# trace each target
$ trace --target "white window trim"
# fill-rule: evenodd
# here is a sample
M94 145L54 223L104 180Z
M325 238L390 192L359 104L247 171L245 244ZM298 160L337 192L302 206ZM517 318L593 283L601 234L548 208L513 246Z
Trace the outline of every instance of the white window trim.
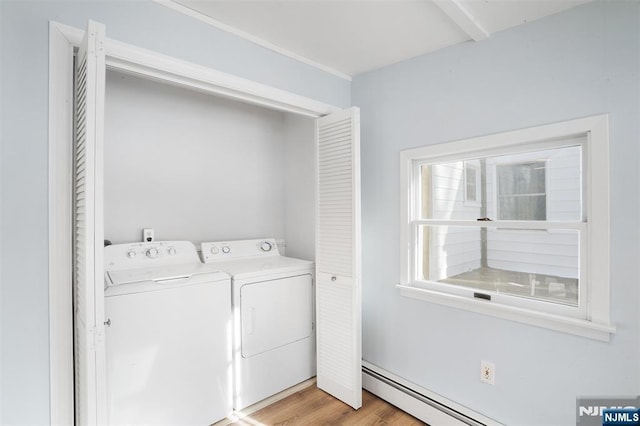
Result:
M535 127L401 151L401 265L399 290L401 295L443 305L467 310L544 328L604 341L608 341L615 328L610 322L610 224L609 201L609 144L608 115L605 114ZM587 229L587 252L580 255L584 266L581 270L581 279L585 272L589 278L587 289L586 319L582 319L549 313L421 288L411 278L413 274L412 255L414 251L412 233L413 194L415 190L413 178L415 159L436 158L440 161L465 159L480 151L485 155L524 145L527 150L542 149L549 145L547 141L587 134L583 155L589 172L583 184L588 193L584 198L583 210L588 218Z

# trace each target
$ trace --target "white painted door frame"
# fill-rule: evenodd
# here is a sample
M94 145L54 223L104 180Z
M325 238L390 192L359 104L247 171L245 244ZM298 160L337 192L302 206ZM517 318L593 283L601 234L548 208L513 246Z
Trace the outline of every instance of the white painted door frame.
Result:
M49 38L49 200L48 205L49 259L50 401L50 421L52 425L67 425L74 423L73 362L72 245L72 166L73 62L74 50L80 43L84 34L83 30L50 21ZM214 95L221 96L278 110L317 118L341 110L336 107L276 88L113 40L107 39L105 43L107 59L107 68L148 78Z

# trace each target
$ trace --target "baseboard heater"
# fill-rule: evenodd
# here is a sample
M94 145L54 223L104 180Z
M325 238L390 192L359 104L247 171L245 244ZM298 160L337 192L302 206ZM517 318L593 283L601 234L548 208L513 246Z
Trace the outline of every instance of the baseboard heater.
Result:
M482 426L501 426L501 423L487 417L405 380L385 370L363 360L362 376L364 389L430 425L445 426L463 425Z

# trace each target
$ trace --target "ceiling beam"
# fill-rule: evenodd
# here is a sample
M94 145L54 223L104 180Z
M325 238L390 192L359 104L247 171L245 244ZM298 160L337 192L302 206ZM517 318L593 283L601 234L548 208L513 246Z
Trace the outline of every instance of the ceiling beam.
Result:
M489 38L489 34L477 21L460 2L459 0L434 0L433 3L437 6L463 31L472 39L475 41L483 40Z

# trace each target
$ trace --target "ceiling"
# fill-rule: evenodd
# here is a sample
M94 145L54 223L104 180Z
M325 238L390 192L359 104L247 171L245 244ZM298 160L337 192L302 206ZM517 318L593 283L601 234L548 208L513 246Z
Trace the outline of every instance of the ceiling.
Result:
M529 22L576 6L591 0L175 0L161 2L175 9L199 18L221 28L345 78L470 40L481 41L490 37L492 33Z

